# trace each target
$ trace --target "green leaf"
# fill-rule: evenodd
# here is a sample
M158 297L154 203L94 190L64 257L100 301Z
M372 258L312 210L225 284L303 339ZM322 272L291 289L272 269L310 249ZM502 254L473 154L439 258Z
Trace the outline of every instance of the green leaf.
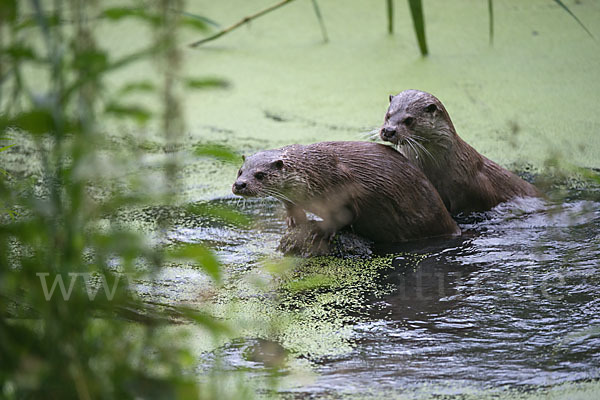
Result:
M196 263L210 276L218 282L220 281L221 277L220 263L212 251L204 245L198 244L188 244L169 251L166 255L171 259L183 259L190 260Z
M213 144L206 144L198 146L195 150L195 154L198 156L215 158L215 159L229 163L235 164L239 164L241 157L230 149L230 148L221 144L211 143Z
M13 22L16 20L17 16L18 3L17 0L2 0L0 3L0 21L8 21Z
M188 307L179 306L175 309L189 319L209 329L211 332L219 334L227 334L231 333L231 329L226 323L221 321L210 315Z
M17 31L29 28L36 28L40 27L40 21L35 18L24 18L16 27ZM61 25L61 22L57 14L53 14L51 15L44 15L44 24L48 27L56 27Z
M150 56L156 54L161 47L156 45L151 45L151 46L127 55L115 61L109 62L105 67L104 72L117 69ZM61 99L62 104L65 104L73 93L84 84L89 81L88 76L84 76L71 83L63 92Z
M13 144L11 145L5 146L1 148L0 147L0 152L2 152L16 145L17 144Z
M188 17L184 17L180 19L179 23L181 26L188 27L195 29L199 31L204 32L208 31L209 29L207 25L204 20L193 18Z
M115 7L106 9L102 12L101 16L110 20L117 21L127 18L136 18L147 22L155 26L161 24L161 18L160 15L148 13L146 10L139 8Z
M55 122L50 112L43 109L34 109L29 111L19 114L13 118L0 124L1 125L16 127L33 134L42 134L50 132L55 129ZM5 126L0 126L3 130Z
M200 89L221 88L226 88L229 86L229 82L223 79L217 78L188 78L184 80L184 85L189 88L194 89Z
M32 47L19 44L13 44L13 45L3 48L0 53L5 54L15 60L31 60L40 61L40 59L35 52Z
M83 50L85 51L77 50L78 51L73 50L73 54L76 55L71 62L71 67L76 70L84 71L88 81L90 81L99 74L108 69L109 63L108 54L104 51L96 49Z
M135 18L143 20L153 25L157 26L162 23L162 15L150 13L147 10L140 8L115 7L104 10L101 16L110 20L117 21L127 18ZM192 28L204 32L210 29L208 25L218 26L218 24L208 18L185 12L178 12L182 17L179 22L180 25Z
M145 108L141 106L137 105L126 105L112 102L114 103L109 103L105 109L106 113L112 114L118 118L131 118L135 119L138 123L142 124L147 122L152 116L152 112Z
M119 91L119 95L124 95L133 92L154 92L156 89L155 85L151 81L145 80L141 81L131 82L123 86Z
M220 28L220 25L216 22L206 17L187 12L183 11L180 11L180 14L186 17L197 20L202 22L206 25L210 25L216 28Z
M408 0L409 4L415 32L420 50L422 56L426 56L428 53L426 38L425 33L425 26L422 2L421 0Z
M193 214L205 216L210 216L239 227L248 227L252 220L247 216L232 208L227 206L203 202L194 204L188 206L187 210Z
M594 39L596 38L593 35L588 29L579 19L561 0L553 0L562 8L575 19L580 26L586 31L588 35Z
M159 45L151 45L151 46L127 55L109 64L108 69L113 70L117 69L132 63L153 55L158 53L158 51L163 47Z

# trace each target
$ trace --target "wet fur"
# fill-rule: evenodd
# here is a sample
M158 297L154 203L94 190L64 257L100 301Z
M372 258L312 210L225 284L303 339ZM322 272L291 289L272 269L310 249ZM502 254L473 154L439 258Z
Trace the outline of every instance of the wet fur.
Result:
M452 214L489 210L498 204L517 197L528 197L539 196L537 189L514 174L482 155L458 136L449 115L441 102L434 96L428 93L415 90L407 90L391 98L385 121L380 131L381 138L399 145L399 150L421 169L437 189L447 208ZM413 118L412 123L406 124L407 117ZM435 104L435 110L427 111L430 106ZM389 131L386 138L385 130ZM389 136L393 130L393 136Z
M355 233L379 243L404 241L421 238L461 233L459 228L449 215L436 191L421 171L395 150L382 144L363 142L322 142L309 145L294 145L258 153L248 158L242 167L238 180L246 183L245 193L237 194L261 196L273 195L283 201L293 224L305 222L304 211L310 211L323 219L323 226L326 231L335 232L349 226ZM264 172L265 176L260 182L254 177L257 172ZM280 170L274 165L279 159L284 164Z

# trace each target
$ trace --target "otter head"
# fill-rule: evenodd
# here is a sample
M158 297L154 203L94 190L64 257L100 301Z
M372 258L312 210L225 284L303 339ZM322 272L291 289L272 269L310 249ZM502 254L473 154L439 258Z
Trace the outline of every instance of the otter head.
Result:
M278 197L282 192L285 181L283 173L284 166L284 162L281 157L281 151L277 150L267 150L255 154L244 159L244 163L238 172L237 178L231 189L234 194L246 197L263 197L270 196Z
M399 145L412 142L421 142L426 146L427 142L438 142L448 138L444 136L455 134L451 121L442 103L434 96L428 93L416 90L406 90L395 96L390 95L390 104L385 117L384 123L380 130L380 139Z

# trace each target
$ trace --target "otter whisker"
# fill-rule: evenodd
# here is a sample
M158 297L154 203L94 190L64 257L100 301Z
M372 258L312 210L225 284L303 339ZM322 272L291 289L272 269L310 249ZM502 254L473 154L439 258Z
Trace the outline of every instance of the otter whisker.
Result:
M403 155L408 158L410 157L410 154L407 153L407 149L405 145L398 143L397 144L393 144L393 146L397 151Z
M409 146L414 157L418 163L421 163L421 159L419 158L420 154L420 153L416 147L415 148L414 142L411 138L407 138L406 142L408 146Z
M274 189L270 188L265 188L264 190L266 194L270 195L278 199L281 199L286 201L292 204L296 205L296 203L289 198L289 197L278 191Z
M424 137L418 135L412 134L411 133L412 138L416 140L414 141L424 142L428 142L429 140Z
M431 161L438 165L438 160L428 151L426 147L417 140L411 138L413 144L425 155L429 157Z
M359 135L368 140L375 141L377 141L379 138L379 128L375 128L371 130L366 132L363 132Z

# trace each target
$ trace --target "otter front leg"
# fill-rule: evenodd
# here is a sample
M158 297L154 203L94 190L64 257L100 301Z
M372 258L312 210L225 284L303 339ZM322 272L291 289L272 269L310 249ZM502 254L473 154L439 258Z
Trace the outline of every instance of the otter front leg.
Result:
M284 202L285 207L287 216L286 217L286 223L288 227L292 228L298 225L304 224L308 221L306 217L305 211L300 207L288 202Z
M321 214L323 221L319 224L322 238L328 242L331 242L337 232L351 225L351 224L355 219L355 215L352 210L351 206L343 204L336 204L336 206L332 209L321 211Z

